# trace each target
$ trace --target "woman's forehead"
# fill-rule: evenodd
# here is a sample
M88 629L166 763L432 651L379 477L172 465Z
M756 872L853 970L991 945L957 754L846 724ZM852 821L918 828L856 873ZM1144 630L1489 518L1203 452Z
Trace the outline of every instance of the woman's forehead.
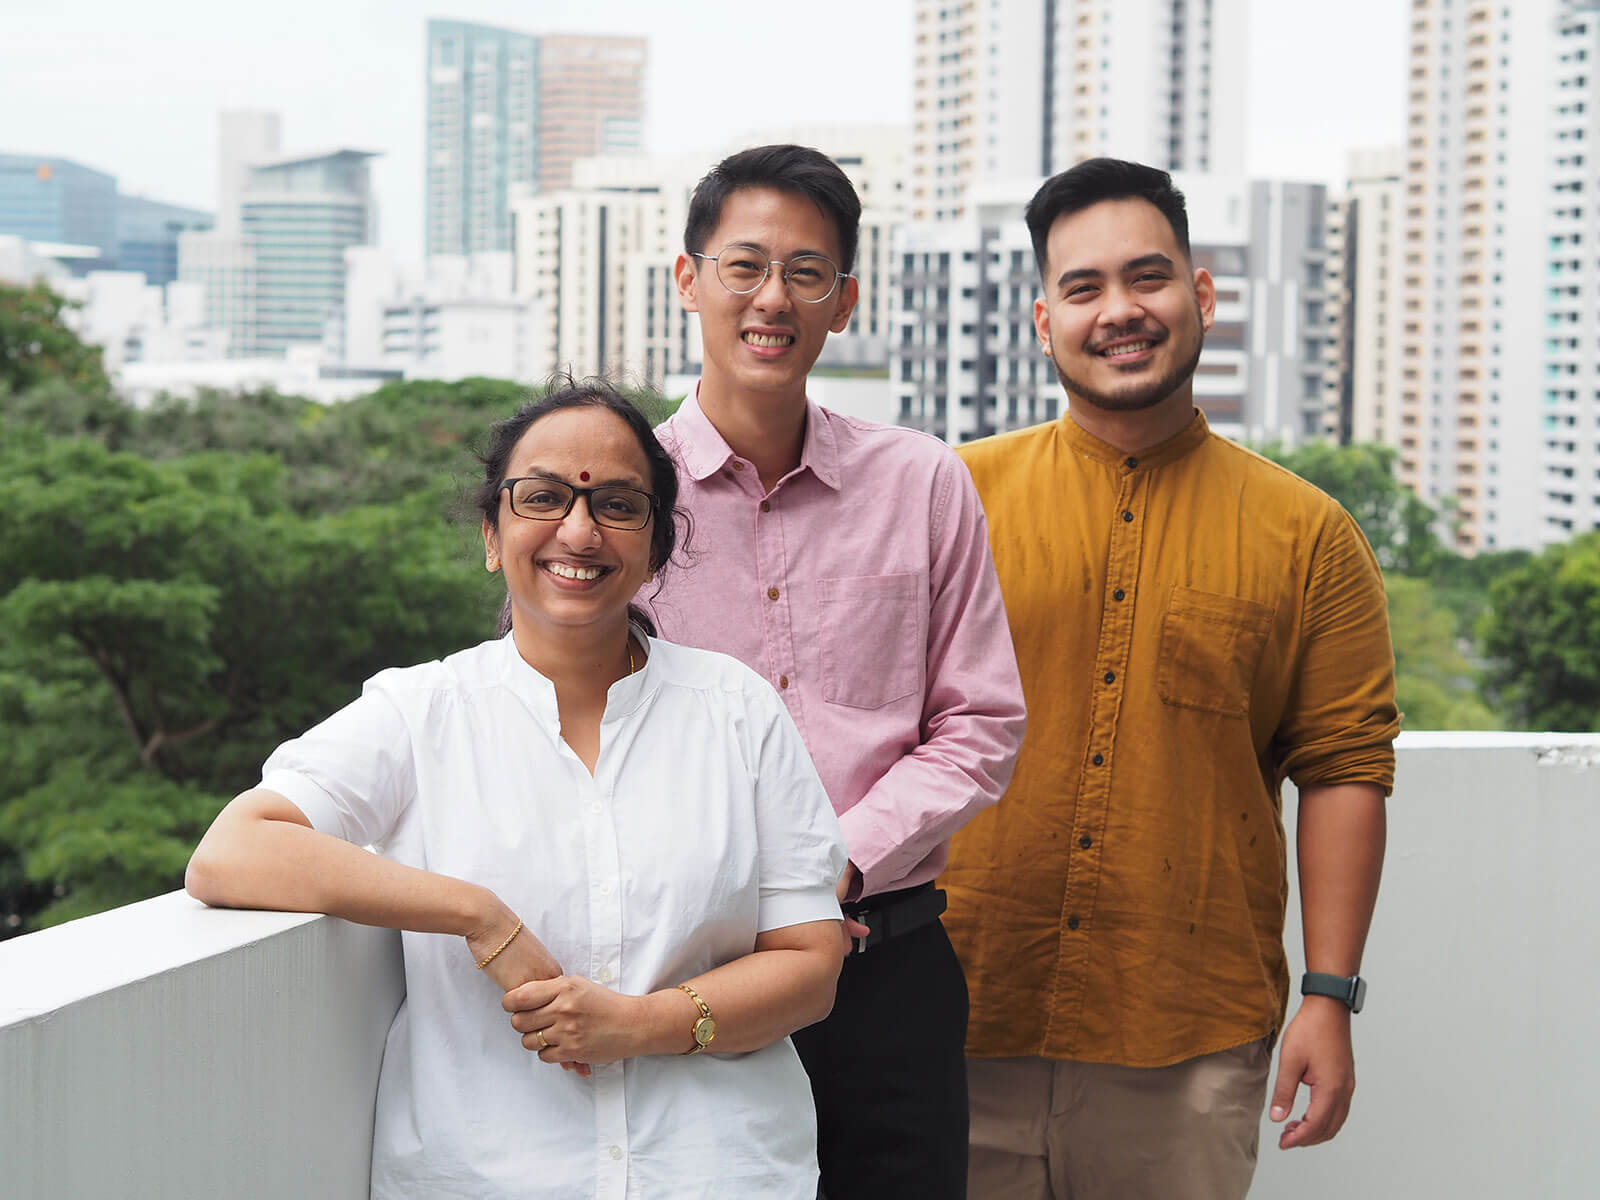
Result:
M597 479L631 477L643 482L649 475L649 463L636 435L621 417L600 407L582 406L558 410L536 421L524 433L510 454L507 475L533 474L533 468L544 468L576 481L585 472Z

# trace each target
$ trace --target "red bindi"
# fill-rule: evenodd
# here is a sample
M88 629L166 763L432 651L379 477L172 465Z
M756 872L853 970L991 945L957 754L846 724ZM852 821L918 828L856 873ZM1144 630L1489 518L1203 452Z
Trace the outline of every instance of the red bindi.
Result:
M586 471L582 471L580 474L580 481L587 482L590 478L590 474Z

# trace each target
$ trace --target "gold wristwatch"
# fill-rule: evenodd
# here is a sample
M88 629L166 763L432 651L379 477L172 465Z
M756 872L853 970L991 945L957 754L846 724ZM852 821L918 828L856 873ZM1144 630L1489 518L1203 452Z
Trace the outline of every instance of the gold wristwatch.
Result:
M692 988L686 984L681 984L677 987L691 998L701 1014L692 1027L693 1046L685 1053L692 1054L705 1050L716 1036L717 1024L710 1009L701 996Z

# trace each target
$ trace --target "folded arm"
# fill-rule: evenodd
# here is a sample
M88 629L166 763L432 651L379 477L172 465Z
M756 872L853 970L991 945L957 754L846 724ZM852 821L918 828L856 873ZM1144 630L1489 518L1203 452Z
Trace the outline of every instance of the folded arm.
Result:
M211 906L325 913L365 925L462 936L476 963L495 950L514 929L519 918L491 890L466 881L399 864L336 837L314 830L303 812L284 795L258 787L235 798L215 820L189 861L184 884L190 895ZM524 929L485 970L504 990L531 979L560 975L560 966L532 933Z

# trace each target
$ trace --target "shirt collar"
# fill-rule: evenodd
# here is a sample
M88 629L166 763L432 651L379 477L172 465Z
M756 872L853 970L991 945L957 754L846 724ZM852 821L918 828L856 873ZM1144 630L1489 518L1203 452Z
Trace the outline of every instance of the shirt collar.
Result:
M698 404L698 382L694 391L684 399L673 421L682 464L693 479L703 481L722 469L736 456ZM818 480L836 491L841 487L838 447L831 414L808 399L806 407L806 428L799 470L809 469Z
M1106 464L1133 467L1154 467L1177 461L1201 445L1209 436L1209 427L1202 411L1197 408L1190 423L1176 435L1157 445L1132 453L1106 443L1088 432L1066 412L1057 421L1058 433L1074 451Z
M517 650L513 633L509 632L501 639L502 653L501 681L539 716L560 722L555 685L528 663ZM654 688L658 672L652 668L655 661L654 642L638 624L630 621L630 631L636 641L645 648L645 657L634 672L615 681L609 688L602 723L610 722L626 716L635 710Z

